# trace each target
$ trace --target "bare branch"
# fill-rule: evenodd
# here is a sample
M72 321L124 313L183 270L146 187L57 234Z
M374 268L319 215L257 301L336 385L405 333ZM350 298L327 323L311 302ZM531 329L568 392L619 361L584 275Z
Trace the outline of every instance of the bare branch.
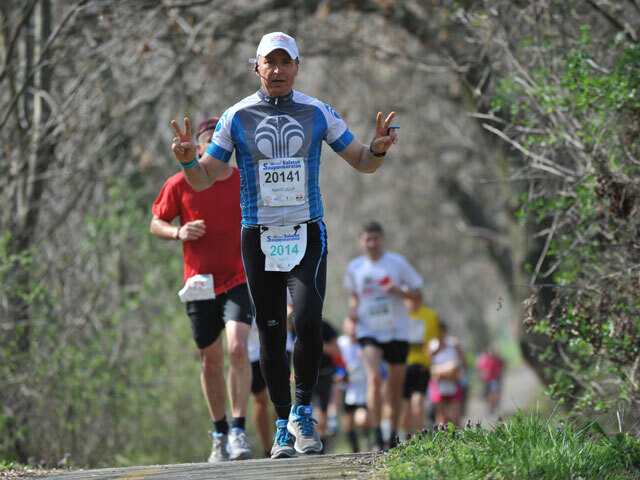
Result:
M1 83L10 68L10 61L13 57L13 52L17 43L22 28L29 20L38 1L39 0L30 0L22 11L22 15L15 28L13 36L9 42L9 45L5 52L5 64L0 72L0 81Z
M81 10L82 6L87 3L88 0L79 0L77 4L69 11L65 17L56 27L46 41L40 52L40 56L31 70L28 74L23 83L7 106L3 116L0 119L0 129L4 127L5 123L7 122L12 111L15 107L18 101L30 85L29 79L30 80L43 68L49 65L45 61L48 54L48 50L65 25L69 22L72 17Z
M539 273L543 263L546 258L551 242L555 234L558 223L559 216L560 212L556 211L554 215L552 225L546 238L545 243L542 250L540 254L535 268L530 281L530 286L533 287L534 286Z
M638 43L638 38L637 34L633 30L626 22L622 24L606 10L599 5L593 0L587 0L587 2L591 7L597 11L619 31L625 31L627 38L634 43Z
M493 133L501 138L514 147L526 156L536 161L531 166L538 169L546 171L554 175L569 181L575 181L574 172L567 169L556 164L550 160L531 152L514 140L509 137L499 130L483 122L482 127Z

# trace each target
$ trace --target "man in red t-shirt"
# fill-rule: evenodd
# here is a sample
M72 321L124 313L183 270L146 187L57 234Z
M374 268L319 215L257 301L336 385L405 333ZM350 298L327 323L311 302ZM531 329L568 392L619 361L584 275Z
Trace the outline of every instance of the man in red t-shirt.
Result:
M185 286L179 293L181 300L185 303L195 341L199 349L202 365L201 384L214 426L212 451L209 462L251 458L251 451L245 430L245 417L251 383L251 371L247 350L247 340L252 321L251 306L241 254L241 241L240 179L238 169L226 164L214 186L197 193L186 181L182 171L170 177L165 183L152 208L151 233L159 238L182 241ZM219 118L213 117L205 120L198 126L196 134L196 149L199 155L207 149ZM223 346L221 332L226 330L229 359L228 387L233 420L230 429L225 414L226 390L225 386ZM177 216L180 220L180 226L170 224Z

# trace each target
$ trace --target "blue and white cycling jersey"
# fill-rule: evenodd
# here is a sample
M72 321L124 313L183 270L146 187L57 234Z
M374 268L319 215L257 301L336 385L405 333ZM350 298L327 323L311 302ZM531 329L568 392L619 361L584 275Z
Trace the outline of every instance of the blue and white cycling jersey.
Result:
M294 90L287 96L275 98L269 97L260 90L226 110L218 123L207 152L221 161L228 162L234 149L241 178L241 192L242 224L247 225L289 225L301 223L323 216L323 211L319 181L322 140L326 141L337 154L349 145L354 137L344 122L332 108L316 99Z

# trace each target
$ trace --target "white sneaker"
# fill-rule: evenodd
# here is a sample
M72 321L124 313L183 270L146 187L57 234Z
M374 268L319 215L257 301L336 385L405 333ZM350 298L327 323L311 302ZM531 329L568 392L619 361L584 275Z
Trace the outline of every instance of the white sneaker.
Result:
M211 454L208 459L208 463L217 463L227 461L229 460L229 456L227 448L227 435L225 434L213 432L208 432L213 441Z
M229 460L243 460L252 458L251 450L251 446L246 433L243 429L232 427L229 432L228 436L229 454Z

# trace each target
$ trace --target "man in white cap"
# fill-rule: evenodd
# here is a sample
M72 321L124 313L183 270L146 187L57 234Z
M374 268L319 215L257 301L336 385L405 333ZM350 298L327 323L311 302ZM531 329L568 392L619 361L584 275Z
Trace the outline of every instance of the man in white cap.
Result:
M172 120L177 137L173 140L172 151L181 164L187 181L197 191L212 185L235 149L236 159L241 176L242 233L242 254L261 344L260 357L261 367L277 417L272 458L296 457L298 453L320 453L323 447L314 425L317 421L312 417L311 396L317 380L322 351L321 321L326 282L327 240L319 183L319 172L322 140L326 141L332 149L358 171L372 173L380 167L387 151L397 140L396 130L390 124L396 113L390 113L383 123L381 111L377 115L375 132L369 145L358 142L337 113L329 105L292 89L299 67L298 49L294 38L280 32L265 34L259 44L254 69L260 80L260 89L227 110L221 118L206 153L196 160L189 119L185 118L185 132ZM294 327L297 337L293 355L295 378L295 398L292 406L289 382L289 367L285 350L287 330L286 323L286 303L287 287L293 297Z

